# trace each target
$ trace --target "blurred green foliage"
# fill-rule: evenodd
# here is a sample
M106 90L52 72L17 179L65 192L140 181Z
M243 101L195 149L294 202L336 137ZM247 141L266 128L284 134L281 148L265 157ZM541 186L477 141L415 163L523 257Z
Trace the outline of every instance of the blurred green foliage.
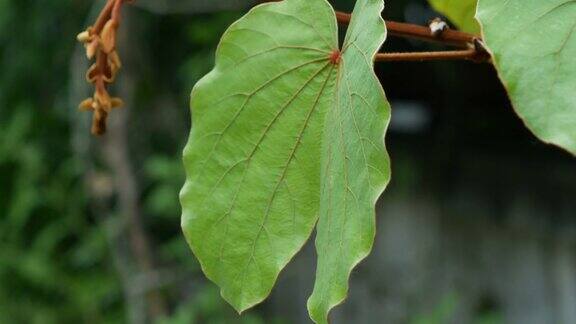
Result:
M455 319L456 315L456 311L460 302L457 294L453 293L444 296L430 312L419 314L412 317L409 324L436 324L457 323L462 322ZM480 309L475 312L474 318L468 321L472 324L503 324L504 322L502 314L497 311L489 309Z
M41 139L34 140L33 110L30 105L22 105L10 115L10 122L2 125L0 129L0 172L2 176L0 233L0 323L22 322L45 323L55 323L91 319L97 322L102 315L111 320L119 316L119 294L115 277L107 263L107 249L105 237L84 214L87 200L81 189L80 175L82 171L78 161L72 157L64 157L57 163L47 162L48 152L41 144ZM104 308L112 312L103 312Z
M87 25L95 2L70 0L0 0L0 323L123 323L127 321L127 308L122 280L114 264L108 228L119 225L114 211L109 215L101 215L94 209L85 185L87 168L86 157L77 152L72 144L76 124L81 125L87 115L80 115L68 100L73 89L71 67L75 45L75 35ZM141 95L137 110L149 112L130 124L137 133L148 133L138 139L134 157L135 170L142 186L142 214L154 247L154 253L162 267L173 267L190 277L194 284L188 287L180 282L169 283L163 290L173 316L162 319L158 323L264 323L261 317L254 313L240 319L221 299L214 287L206 283L180 233L178 193L184 178L180 155L188 127L188 93L195 81L210 69L217 40L224 29L239 14L227 13L200 16L197 20L182 16L160 17L135 8L131 9L146 36L147 58L153 68L143 72L135 91ZM161 119L172 114L180 123L180 128L172 129L170 123L151 128L145 118ZM161 112L152 102L168 95L179 99ZM135 34L134 43L143 40ZM107 169L97 161L98 168ZM165 40L166 33L174 36Z
M82 166L70 150L70 128L63 104L66 92L67 67L74 44L70 42L90 3L75 1L31 1L1 0L0 5L0 106L0 271L0 323L44 323L117 321L122 316L121 299L116 278L109 264L105 236L86 215L87 201L81 180Z

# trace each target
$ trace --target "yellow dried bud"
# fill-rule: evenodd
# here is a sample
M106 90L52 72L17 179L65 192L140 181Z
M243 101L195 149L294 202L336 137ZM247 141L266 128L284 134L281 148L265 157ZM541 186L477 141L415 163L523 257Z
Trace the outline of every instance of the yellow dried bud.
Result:
M94 98L97 103L101 109L107 112L111 111L112 107L112 102L110 97L108 93L105 89L97 89L95 93Z
M122 108L124 105L123 99L117 98L116 97L111 99L112 108Z
M79 104L78 109L82 111L90 111L94 110L94 102L92 98L87 98L89 99L86 99Z
M87 82L92 83L94 83L98 74L97 65L95 64L93 64L88 70L86 74L86 78Z
M86 43L90 41L91 37L89 31L83 31L77 35L77 40L82 43Z
M119 56L116 51L113 51L108 54L108 63L111 67L113 71L115 71L119 70L122 66L122 64Z
M108 83L113 83L121 66L121 63L116 51L114 51L107 55L107 62L106 69L107 69L103 76L104 80Z
M97 37L94 37L94 39L88 43L86 43L86 54L88 59L92 59L95 56L99 46L99 41Z
M111 53L115 49L116 43L116 31L119 23L115 20L109 20L104 26L100 35L101 40L102 48L105 53Z

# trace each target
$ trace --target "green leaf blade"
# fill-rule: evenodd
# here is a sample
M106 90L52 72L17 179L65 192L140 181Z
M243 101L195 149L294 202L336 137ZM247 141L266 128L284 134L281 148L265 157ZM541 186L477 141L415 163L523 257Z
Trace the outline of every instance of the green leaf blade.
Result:
M478 0L429 0L429 2L433 8L447 17L461 30L467 32L476 34L480 33L480 27L478 23L475 19L475 17Z
M545 142L559 146L576 155L576 0L533 1L513 0L504 1L492 0L479 0L477 17L482 25L484 40L493 55L494 63L505 86L515 109L526 125L534 134Z
M320 188L320 142L325 113L330 105L336 74L328 56L337 45L337 30L333 11L325 0L287 0L283 2L258 6L228 29L218 49L215 69L196 85L192 97L194 125L184 156L187 173L187 181L181 193L183 231L205 274L221 288L222 296L240 312L255 305L268 296L281 270L307 240L317 220Z
M327 323L328 311L345 300L348 290L348 282L352 269L369 254L373 244L375 233L375 203L390 180L390 165L388 156L384 147L383 137L390 119L390 108L382 88L373 71L373 58L386 36L385 26L380 14L384 7L383 0L358 0L343 48L342 60L340 64L335 105L328 113L323 137L322 178L322 189L320 205L320 217L317 229L316 245L318 256L315 288L308 302L309 313L316 323Z

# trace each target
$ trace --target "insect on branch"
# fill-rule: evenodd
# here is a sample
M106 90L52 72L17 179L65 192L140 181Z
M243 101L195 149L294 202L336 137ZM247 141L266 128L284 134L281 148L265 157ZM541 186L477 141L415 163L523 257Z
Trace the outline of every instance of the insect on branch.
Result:
M440 60L469 60L477 62L486 62L490 60L490 56L479 36L451 29L442 20L434 19L429 26L424 26L385 20L388 33L392 36L416 39L429 42L439 43L460 48L461 50L426 52L388 53L377 53L375 60L378 62L393 61L417 61ZM349 24L351 20L351 14L342 12L336 12L338 22L345 25Z

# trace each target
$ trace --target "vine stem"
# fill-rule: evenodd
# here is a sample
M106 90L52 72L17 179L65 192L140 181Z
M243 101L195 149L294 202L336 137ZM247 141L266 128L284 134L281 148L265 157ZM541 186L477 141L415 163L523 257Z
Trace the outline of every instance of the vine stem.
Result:
M378 62L405 61L428 61L451 60L468 60L476 62L484 62L487 58L480 52L473 48L465 50L444 51L426 52L418 52L396 53L380 53L376 54L375 61Z
M387 30L390 35L401 37L413 38L425 41L440 43L464 48L468 48L468 47L481 39L480 36L450 29L447 29L435 35L428 26L418 25L385 20ZM342 12L336 12L336 16L339 23L344 24L349 24L351 20L351 14Z
M391 36L416 39L424 41L438 43L456 47L462 50L428 52L388 53L377 53L375 60L376 62L399 61L411 61L468 60L476 62L489 62L491 58L480 36L447 28L439 32L433 32L429 26L424 26L387 20L385 20L387 31ZM345 25L349 24L352 18L351 14L346 12L336 11L336 16L338 23ZM259 0L260 3L275 2L280 0Z
M451 60L470 60L478 63L485 62L489 62L491 58L483 43L481 37L471 34L454 30L448 28L438 33L434 33L429 26L424 26L385 20L388 33L393 36L411 38L431 42L440 43L461 48L462 50L441 51L429 52L386 53L378 53L375 58L375 62L408 61L428 61ZM349 24L351 20L351 14L342 12L336 12L337 21L341 24Z
M108 20L115 5L116 0L108 0L105 6L101 11L94 25L93 26L96 33L100 33L103 28L105 24Z

